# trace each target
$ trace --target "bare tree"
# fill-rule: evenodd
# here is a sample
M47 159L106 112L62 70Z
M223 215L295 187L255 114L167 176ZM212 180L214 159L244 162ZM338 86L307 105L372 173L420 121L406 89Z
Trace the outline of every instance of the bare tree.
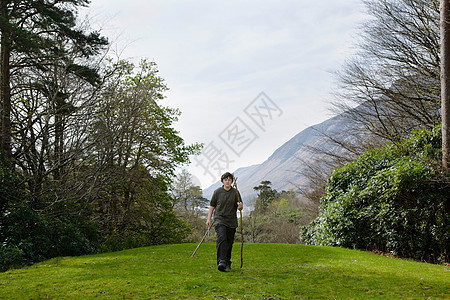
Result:
M440 61L439 4L438 0L364 0L370 19L361 27L361 37L358 42L359 50L356 55L344 64L341 70L336 73L338 84L336 99L332 105L335 112L347 123L341 133L318 130L318 134L324 142L309 148L316 161L309 163L305 176L309 177L314 187L304 193L309 197L317 199L323 193L326 180L334 169L354 159L366 150L380 147L388 141L398 141L407 136L415 129L424 128L432 128L441 122L440 109Z
M371 19L363 26L359 53L352 59L345 64L341 71L337 72L337 76L340 86L334 106L339 112L345 112L349 118L355 122L355 126L376 138L383 140L397 141L409 134L413 129L422 128L430 128L440 123L440 97L439 68L440 61L439 52L439 0L365 0Z
M184 216L190 215L193 216L198 217L202 214L200 212L208 206L208 200L203 197L201 188L193 183L192 179L192 175L184 168L176 177L173 183L171 188L174 208L178 211Z
M69 54L71 50L77 51L86 59L93 57L101 52L101 48L107 44L107 40L96 32L86 32L77 27L76 16L77 7L88 5L89 1L85 0L49 1L45 0L35 1L14 1L0 0L1 13L0 32L1 37L0 44L0 141L0 147L8 156L12 155L11 146L12 137L11 116L15 108L12 96L14 72L19 69L42 70L48 67L48 58L61 58ZM66 69L70 72L80 70L84 67L72 65L76 69ZM62 39L71 45L68 48L66 43L61 43ZM88 69L85 65L84 70Z
M80 197L79 188L69 183L77 172L84 154L89 146L87 138L87 130L90 123L97 93L100 87L100 78L98 72L101 57L91 58L88 62L81 53L75 49L68 50L74 45L66 42L59 47L66 48L66 55L47 57L41 68L16 68L12 74L11 82L12 84L11 97L14 101L14 108L11 112L12 136L11 150L15 159L16 167L21 170L27 180L33 199L38 199L44 194L59 195L54 197L46 197L50 202L40 205L33 203L33 208L42 209L57 202ZM25 65L26 58L19 56L13 56L13 62L17 65Z

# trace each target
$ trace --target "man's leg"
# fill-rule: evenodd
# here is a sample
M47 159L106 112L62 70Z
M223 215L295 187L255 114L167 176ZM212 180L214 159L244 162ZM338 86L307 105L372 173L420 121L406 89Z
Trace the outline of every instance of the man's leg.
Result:
M227 246L226 259L226 263L227 269L231 269L231 259L232 251L235 235L236 229L234 228L227 228Z
M218 268L221 272L226 270L226 263L228 247L227 232L227 227L223 225L216 225L215 228L217 235L216 250L217 248L217 262Z

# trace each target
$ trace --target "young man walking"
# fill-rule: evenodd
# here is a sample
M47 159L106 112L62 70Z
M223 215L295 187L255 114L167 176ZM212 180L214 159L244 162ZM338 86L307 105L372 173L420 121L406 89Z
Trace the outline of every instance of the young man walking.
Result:
M242 202L240 201L241 197L237 195L237 191L231 185L234 179L233 174L227 172L221 176L221 181L223 186L215 190L211 199L206 225L209 227L212 224L211 219L214 212L214 218L215 230L217 234L217 240L216 244L217 252L217 262L218 270L224 272L231 269L231 255L236 229L238 227L237 214L237 209L242 210L243 206Z

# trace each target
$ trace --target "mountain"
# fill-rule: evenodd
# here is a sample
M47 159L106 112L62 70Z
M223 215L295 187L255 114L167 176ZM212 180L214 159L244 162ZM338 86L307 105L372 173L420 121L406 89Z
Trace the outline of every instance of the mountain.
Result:
M297 191L308 187L308 181L305 175L308 170L308 165L312 163L317 164L323 154L312 150L317 148L324 149L328 152L339 152L344 150L339 146L331 141L328 137L335 137L346 134L351 129L349 121L342 113L319 124L306 128L281 146L263 163L237 169L234 174L238 179L238 187L244 201L256 198L256 194L252 187L259 186L261 181L267 180L271 182L271 187L280 192L283 190L290 190ZM215 189L222 185L218 182L203 190L203 194L205 198L210 199ZM322 159L323 165L319 167L326 168L326 161Z

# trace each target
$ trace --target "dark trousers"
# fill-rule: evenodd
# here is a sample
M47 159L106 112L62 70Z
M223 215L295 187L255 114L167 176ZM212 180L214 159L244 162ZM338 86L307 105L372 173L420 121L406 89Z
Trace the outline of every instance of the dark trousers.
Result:
M216 225L215 230L217 234L217 240L216 244L217 254L217 264L222 263L228 266L231 266L231 256L232 250L236 229L237 228L230 228L224 225Z

